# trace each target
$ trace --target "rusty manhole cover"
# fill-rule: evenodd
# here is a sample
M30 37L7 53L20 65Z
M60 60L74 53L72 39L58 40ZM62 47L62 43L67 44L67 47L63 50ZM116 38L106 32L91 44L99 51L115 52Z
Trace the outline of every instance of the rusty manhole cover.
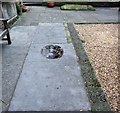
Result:
M49 59L56 59L62 57L63 53L63 50L60 46L56 45L49 45L45 46L43 49L42 47L41 53L43 56Z

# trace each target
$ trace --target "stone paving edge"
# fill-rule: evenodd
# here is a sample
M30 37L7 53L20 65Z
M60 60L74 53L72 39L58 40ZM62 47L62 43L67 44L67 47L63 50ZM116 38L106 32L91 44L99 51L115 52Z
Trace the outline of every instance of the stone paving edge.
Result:
M82 44L82 41L80 40L76 30L75 29L72 23L68 23L68 28L70 32L72 40L73 45L74 45L75 50L78 57L78 61L81 66L81 71L83 78L85 82L85 85L86 89L91 105L92 112L93 111L110 111L111 113L112 109L110 105L109 105L107 101L104 93L102 89L100 84L97 79L95 73L87 55ZM84 68L87 67L89 68Z

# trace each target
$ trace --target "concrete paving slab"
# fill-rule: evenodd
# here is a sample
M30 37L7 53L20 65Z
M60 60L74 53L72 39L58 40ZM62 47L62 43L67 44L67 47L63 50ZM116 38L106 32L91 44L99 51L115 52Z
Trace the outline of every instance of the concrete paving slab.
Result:
M39 22L38 23L39 17L39 13L32 12L30 9L30 12L26 13L23 13L21 16L21 17L16 24L16 25L25 26L30 26L33 21L37 22L38 24Z
M17 80L22 69L22 66L26 55L28 50L28 48L12 47L11 48L7 49L9 48L5 49L4 47L3 52L4 50L3 55L3 64L2 62L3 67L2 69L3 71L2 76L3 74L2 79L2 94L3 92L2 98L6 103L10 103L9 102L12 97L12 94L16 84ZM21 53L22 51L22 55ZM8 56L9 54L9 58Z
M22 67L24 63L24 61L28 52L28 51L30 44L31 40L32 42L32 37L30 37L33 33L35 29L35 27L33 26L28 26L30 27L24 26L18 26L13 28L10 30L11 40L12 38L12 43L11 45L7 45L3 44L2 47L2 100L7 104L3 104L3 110L7 110L9 105L17 83L17 81L22 70Z
M88 11L90 12L86 11L77 11L79 12L75 11L77 12L73 11L66 14L67 19L66 17L66 20L67 22L78 23L94 23L101 22L96 18L91 15L91 14L95 12L93 11Z
M96 19L100 21L98 22L118 22L118 16L114 16L114 13L111 17L111 14L107 13L105 14L93 14L94 18L98 18ZM107 16L104 16L105 15Z
M63 19L61 15L60 17L60 12L55 12L51 11L50 13L46 12L48 13L40 13L39 17L40 15L39 19L40 17L39 21L42 23L62 23L63 21Z
M34 35L34 39L32 43L34 43L39 44L37 43L42 44L46 44L44 43L48 44L59 43L57 44L62 43L67 43L67 41L65 35L65 29L63 24L59 23L53 23L55 24L51 23L39 23L39 26L38 26L36 31Z
M118 9L120 9L115 7L116 8L112 7L114 8L110 7L112 8L107 8L103 7L101 8L96 8L96 11L94 12L99 13L109 13L107 12L112 13L118 13Z
M41 111L53 110L64 111L70 110L74 111L75 110L79 111L81 109L85 111L86 111L90 110L90 106L86 93L83 80L80 74L80 68L78 64L77 63L76 58L72 56L74 55L69 55L70 51L69 50L74 51L72 46L69 45L68 53L66 52L62 58L57 60L44 60L44 62L38 59L34 62L26 60L23 70L16 89L13 99L10 106L10 111L32 111L30 110L37 111ZM67 43L65 49L67 50ZM38 48L35 49L39 49L39 45ZM36 56L40 57L39 55Z
M118 12L117 8L97 8L97 9L94 13L90 14L94 17L92 18L97 18L97 20L99 20L101 22L118 22Z
M64 43L59 44L64 50L64 54L61 58L57 59L53 59L49 60L43 57L40 53L41 48L47 45L45 44L47 43L36 43L36 42L40 42L42 40L37 36L39 35L45 37L47 42L47 36L45 36L46 32L50 37L51 31L53 36L54 37L58 36L55 34L59 34L66 35L61 33L64 29L63 24L57 24L59 23L53 24L49 23L43 24L45 23L40 23L37 29L40 33L39 34L34 36L34 38L28 54L19 80L13 97L9 108L9 111L57 111L79 111L81 110L86 111L91 110L91 108L84 85L84 82L82 77L80 68L77 62L77 57L76 57L74 48L72 44ZM58 44L59 40L55 40ZM60 38L66 38L64 37L66 36L62 37ZM34 42L35 39L37 41L35 42ZM59 30L60 32L57 31Z
M81 15L80 17L80 14L74 11L67 11L69 12L65 11L61 11L61 15L62 15L65 21L65 22L70 23L68 22L74 23L84 21L84 19Z
M60 10L60 8L58 7L51 8L40 6L29 6L30 10L28 13L23 14L21 18L17 23L18 27L19 25L24 26L28 26L35 25L35 26L39 24L37 23L61 23L65 22L76 23L103 23L118 22L118 8L96 8L96 11L68 11Z
M60 7L56 7L50 8L46 6L45 9L46 14L48 11L48 13L53 12L60 12L60 10L61 12Z
M10 32L12 40L12 45L10 45L10 47L13 46L13 47L15 46L19 47L17 46L21 47L24 47L29 46L31 42L33 39L32 40L33 36L33 35L37 27L35 26L19 26L12 28Z
M45 44L32 44L27 57L26 60L29 61L34 61L32 62L36 61L45 62L50 60L48 59L46 59L41 53L41 49L45 46L47 45ZM78 60L77 59L77 57L75 53L74 49L72 49L71 50L71 46L73 48L73 46L72 44L54 44L52 45L57 45L64 49L64 53L62 58L56 59L54 59L54 61L58 60L57 61L59 60L60 63L62 59L63 62L63 59L65 63L67 59L68 61L68 56L72 58L71 59L74 63L74 59ZM46 44L49 45L51 44Z
M46 11L46 7L42 6L38 7L39 6L32 6L28 7L30 9L30 13L31 12L34 13L32 12L36 13L45 12Z
M81 10L81 14L77 14L80 16L77 18L82 17L83 18L82 21L80 21L78 20L77 22L82 23L99 23L100 22L98 18L95 17L91 14L94 14L94 11L89 11L91 12L84 11L84 14ZM75 22L75 23L76 23L76 22Z

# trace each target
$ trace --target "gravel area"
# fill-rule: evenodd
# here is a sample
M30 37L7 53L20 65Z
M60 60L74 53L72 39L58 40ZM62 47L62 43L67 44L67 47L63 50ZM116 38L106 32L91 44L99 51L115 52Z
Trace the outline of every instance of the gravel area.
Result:
M117 24L75 24L74 26L78 33L81 40L82 40L85 50L94 69L96 73L96 75L105 93L106 97L108 101L115 111L118 110L120 110L119 98L118 85L119 87L118 76L118 65L117 67L118 61L118 29L119 25Z

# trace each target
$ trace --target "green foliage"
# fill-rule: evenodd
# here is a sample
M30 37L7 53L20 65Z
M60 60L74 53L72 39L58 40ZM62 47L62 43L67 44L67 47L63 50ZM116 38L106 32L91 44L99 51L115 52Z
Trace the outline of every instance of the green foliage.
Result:
M20 3L16 3L16 7L18 15L22 15L22 9L20 5L18 4Z
M85 11L83 10L87 11L85 10L95 11L96 10L93 6L89 5L79 5L71 4L68 4L64 5L60 7L62 11L63 10L82 10Z

